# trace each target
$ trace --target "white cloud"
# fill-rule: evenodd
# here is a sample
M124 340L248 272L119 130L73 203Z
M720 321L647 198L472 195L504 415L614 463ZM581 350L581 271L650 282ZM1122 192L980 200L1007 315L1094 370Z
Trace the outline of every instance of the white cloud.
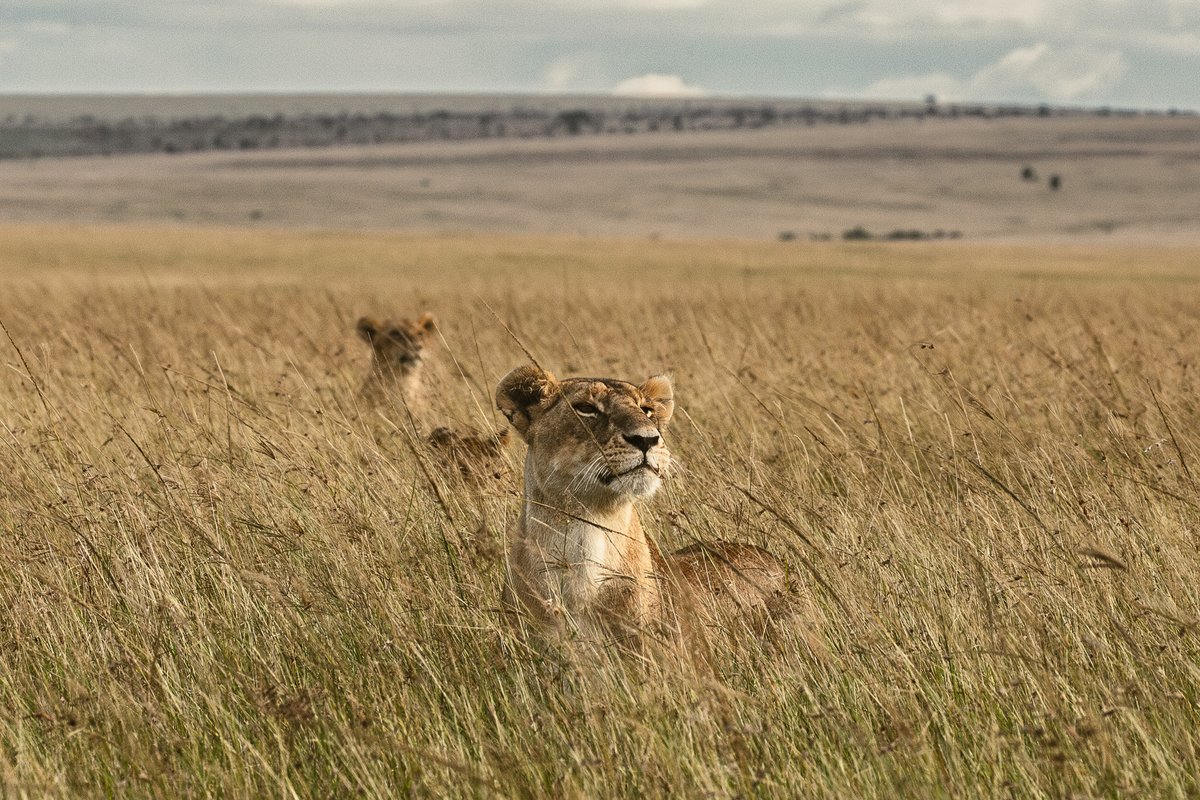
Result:
M612 93L618 96L645 97L675 97L680 98L704 96L707 92L702 88L689 85L679 75L651 73L630 78L622 81L613 88Z
M1014 49L997 61L980 69L968 78L959 78L943 72L885 77L860 90L829 92L868 98L915 100L933 93L943 100L1007 100L1033 97L1058 102L1072 102L1098 98L1118 84L1128 70L1128 63L1121 52L1073 47L1057 50L1043 41L1029 46Z
M1062 14L1046 0L933 0L907 0L900 4L892 0L844 0L819 9L809 9L807 14L801 5L794 6L793 14L799 14L800 19L810 19L812 23L801 23L794 18L790 21L793 28L807 32L815 28L830 29L862 34L881 35L922 36L935 31L946 33L965 31L977 33L982 29L1011 27L1032 28L1047 24Z
M553 62L543 71L542 80L544 88L550 91L561 91L570 87L580 75L580 65L577 59L569 57L563 57Z
M592 50L578 50L563 54L541 69L539 91L558 93L568 93L582 91L591 92L601 90L612 81L612 76L604 52Z
M765 36L796 37L837 34L871 42L912 42L927 46L954 40L960 42L992 42L1028 39L1130 48L1136 40L1156 49L1152 36L1161 36L1163 49L1170 49L1173 43L1187 48L1189 34L1200 32L1200 0L903 0L827 0L823 3L799 2L788 4L781 0L723 0L722 7L733 10L738 4L747 7L746 20L757 20L756 30ZM774 7L775 13L762 11Z
M971 80L972 94L986 96L993 94L999 96L1024 91L1031 88L1047 99L1066 102L1095 97L1116 85L1128 70L1128 64L1120 51L1094 51L1077 47L1056 51L1043 42L1028 47L1015 49L995 63L980 70Z
M1014 23L1028 27L1033 27L1045 22L1051 12L1044 0L977 0L969 3L957 2L942 2L937 4L932 13L933 18L949 26Z

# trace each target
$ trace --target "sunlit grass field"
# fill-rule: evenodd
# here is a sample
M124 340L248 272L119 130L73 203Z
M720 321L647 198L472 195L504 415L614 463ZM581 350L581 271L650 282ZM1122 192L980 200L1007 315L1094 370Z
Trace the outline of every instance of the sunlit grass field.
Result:
M0 795L18 797L377 796L552 797L1196 797L1200 757L1200 251L1184 249L690 242L128 228L5 227L0 244ZM420 443L430 424L498 430L490 396L497 379L529 356L561 375L674 376L678 406L669 441L684 468L642 512L650 534L667 548L715 538L756 542L785 558L820 613L816 629L785 628L775 640L724 642L712 674L620 661L576 670L568 653L527 646L498 613L505 525L517 514L521 446L510 448L511 476L468 487ZM433 399L425 419L356 401L369 353L351 329L359 314L413 317L428 309L441 323L428 374Z

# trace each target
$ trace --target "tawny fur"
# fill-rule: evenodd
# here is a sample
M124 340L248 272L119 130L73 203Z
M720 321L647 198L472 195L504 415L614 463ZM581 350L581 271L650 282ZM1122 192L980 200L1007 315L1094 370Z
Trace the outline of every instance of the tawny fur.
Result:
M454 466L465 481L476 485L505 479L509 472L508 463L505 457L505 451L512 437L508 429L488 434L473 431L461 432L444 426L433 429L426 440L430 447L445 456L445 462Z
M670 472L671 456L662 438L674 409L673 386L666 376L652 377L640 386L613 379L576 378L559 381L535 365L514 369L497 387L496 404L528 446L525 468L523 507L510 538L504 602L550 636L637 645L650 639L677 638L677 634L738 618L761 630L788 592L785 566L767 551L748 545L722 542L689 547L664 557L644 533L634 503L652 496Z
M430 414L424 378L424 367L431 337L436 329L436 319L426 311L413 322L407 319L383 320L364 316L356 323L356 331L372 348L371 368L360 389L359 396L366 403L379 406L390 404L404 408L419 431L425 431ZM426 444L444 456L443 463L469 481L477 484L503 478L509 469L503 451L510 438L508 430L487 434L472 431L460 432L444 426L435 428L425 437Z
M421 379L425 351L430 336L436 328L436 321L430 313L424 313L414 323L406 319L392 320L380 320L370 317L361 317L356 325L357 334L372 347L371 368L359 391L360 399L373 404L392 403L405 406L416 416L423 412L424 402Z

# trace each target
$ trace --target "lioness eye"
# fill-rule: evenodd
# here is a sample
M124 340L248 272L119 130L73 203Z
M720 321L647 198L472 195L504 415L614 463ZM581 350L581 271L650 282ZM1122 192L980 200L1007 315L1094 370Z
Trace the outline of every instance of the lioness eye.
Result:
M647 417L653 417L654 411L653 407L645 406L647 407L642 407L643 412L645 413Z
M600 412L599 408L592 404L588 403L581 403L573 406L574 410L579 414L583 416L597 416Z

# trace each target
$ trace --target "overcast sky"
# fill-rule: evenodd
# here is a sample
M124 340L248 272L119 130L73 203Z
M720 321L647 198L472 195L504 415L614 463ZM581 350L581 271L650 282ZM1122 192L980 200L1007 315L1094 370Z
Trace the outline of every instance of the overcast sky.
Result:
M251 92L255 91L482 92L597 92L869 97L918 99L931 92L945 99L1200 108L1200 0L624 0L0 0L0 92Z

